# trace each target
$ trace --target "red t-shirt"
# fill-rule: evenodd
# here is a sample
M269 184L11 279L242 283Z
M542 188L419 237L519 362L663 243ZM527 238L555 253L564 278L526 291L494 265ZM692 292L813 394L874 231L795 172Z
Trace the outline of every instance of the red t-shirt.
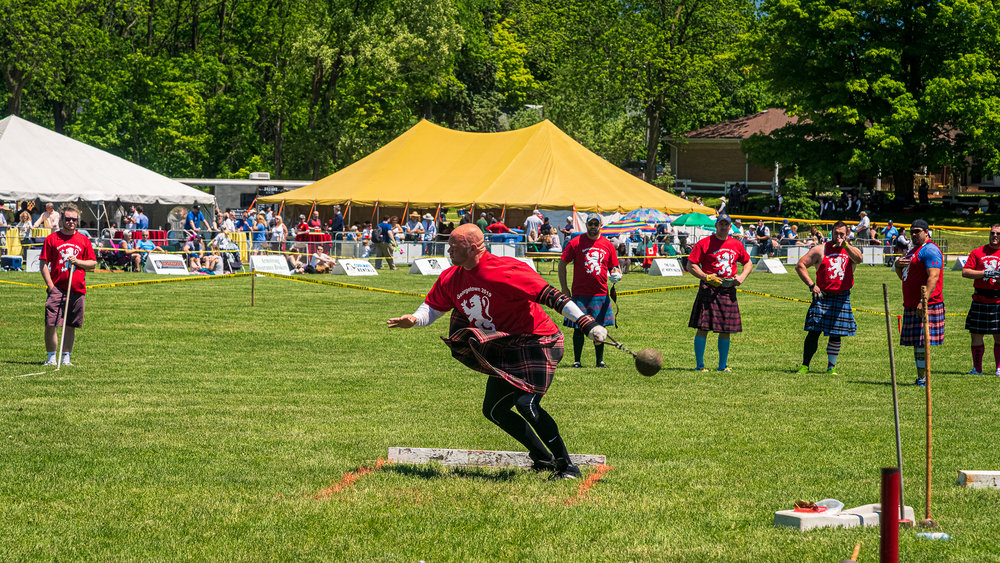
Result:
M597 240L593 240L585 234L581 234L570 241L565 247L561 256L562 261L574 264L573 277L571 292L573 296L595 296L606 295L608 291L607 279L610 270L620 266L617 253L613 245L604 236L599 236Z
M712 235L698 241L694 246L689 257L690 261L698 264L705 274L715 274L725 278L737 276L737 263L746 265L751 259L742 243L728 235L725 240L719 240L718 236Z
M425 300L428 306L439 311L455 310L467 318L471 327L489 331L497 331L515 334L551 335L559 332L559 328L534 300L543 288L549 285L541 276L525 263L511 257L499 257L486 252L475 267L468 270L460 266L452 266L442 273L432 287Z
M939 277L935 288L929 289L928 304L943 303L943 256L936 244L929 240L921 246L910 250L906 255L911 261L908 267L903 273L902 286L904 307L915 308L921 301L921 287L925 285L929 277L928 270L932 268L942 269L942 273Z
M965 264L966 268L978 270L994 269L995 270L1000 269L1000 248L992 252L987 245L975 249L971 252ZM983 278L974 280L973 288L991 290L1000 290L1000 281L996 278L989 279ZM995 304L1000 303L1000 297L996 298L992 298L974 294L971 300L982 303Z
M835 250L832 242L826 242L824 246L822 261L817 269L816 284L823 292L840 293L850 290L853 286L853 276L855 265L851 260L846 248Z
M71 235L64 235L61 230L47 236L44 242L40 260L48 263L51 278L54 285L62 291L66 291L69 284L70 265L66 264L65 257L74 256L82 260L97 260L90 240L80 232L75 232ZM86 294L85 271L81 268L75 268L72 283L72 293L81 295Z
M492 233L496 234L511 233L511 229L507 227L504 223L498 221L487 226L487 230Z

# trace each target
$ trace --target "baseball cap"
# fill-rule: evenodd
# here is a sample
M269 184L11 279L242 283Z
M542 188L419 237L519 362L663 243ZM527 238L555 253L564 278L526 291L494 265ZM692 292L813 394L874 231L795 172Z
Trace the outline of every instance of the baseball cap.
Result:
M921 219L917 219L911 223L910 230L917 229L921 229L925 231L929 231L929 224L925 220Z
M785 219L783 219L783 223L787 223L790 221L787 218Z
M732 221L729 215L722 213L724 214L719 214L716 219L716 223L723 221L724 221L731 224L733 222Z
M593 221L598 221L596 222L603 223L602 219L600 215L596 213L592 213L587 216L586 223L589 223Z

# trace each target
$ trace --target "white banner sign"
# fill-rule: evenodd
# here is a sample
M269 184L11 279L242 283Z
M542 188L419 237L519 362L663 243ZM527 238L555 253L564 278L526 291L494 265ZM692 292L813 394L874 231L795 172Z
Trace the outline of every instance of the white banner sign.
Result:
M333 269L332 273L336 275L361 276L377 276L378 272L368 260L354 259L342 259L337 261Z
M682 276L683 272L678 260L674 258L658 258L653 260L651 267L648 270L648 275L655 276Z
M441 257L439 258L420 258L415 260L409 271L412 274L431 275L435 276L439 275L445 270L451 266L450 259Z
M27 263L24 271L31 272L40 272L40 259L41 249L33 248L29 248L26 255Z
M753 271L756 272L764 272L774 274L786 274L787 271L779 258L762 258L757 263Z
M287 261L282 255L256 255L250 257L251 270L286 275L290 275Z
M172 275L189 275L183 255L174 255L149 253L146 258L145 268L145 272L150 273Z
M955 271L959 271L963 270L969 256L961 256L956 259L951 269L951 270Z

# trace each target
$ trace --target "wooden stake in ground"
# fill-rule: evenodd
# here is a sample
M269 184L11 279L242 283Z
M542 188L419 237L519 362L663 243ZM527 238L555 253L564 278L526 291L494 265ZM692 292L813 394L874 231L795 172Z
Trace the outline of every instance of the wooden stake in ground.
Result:
M931 518L931 486L932 464L932 414L930 337L927 286L921 286L921 299L923 310L923 316L922 321L923 327L925 358L925 376L926 418L926 459L925 518L919 522L918 526L935 528L939 526Z
M895 368L893 343L889 310L889 302L887 285L883 283L883 288L884 300L890 367L895 428L896 449L897 457L897 466L900 470L900 521L907 521L912 527L912 521L906 520L904 509L902 469L901 443L896 375Z
M251 305L253 308L255 301L255 279L256 275L252 267L251 268Z

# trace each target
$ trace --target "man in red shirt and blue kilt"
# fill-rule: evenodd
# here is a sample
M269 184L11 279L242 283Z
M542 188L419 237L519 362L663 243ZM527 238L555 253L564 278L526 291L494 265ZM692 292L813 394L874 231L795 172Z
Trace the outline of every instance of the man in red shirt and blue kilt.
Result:
M449 254L453 265L439 276L425 300L414 313L387 320L389 328L406 328L430 325L447 311L452 310L449 336L443 339L455 358L473 370L489 375L482 411L486 417L527 448L535 470L551 470L556 478L578 478L580 469L573 464L554 420L539 404L552 382L556 366L563 356L563 337L559 328L538 304L545 304L579 325L584 333L596 342L604 342L608 331L592 317L587 315L567 296L550 285L529 266L513 258L496 256L486 252L482 231L473 223L458 226L449 236Z
M900 341L901 345L914 347L914 356L917 373L916 386L926 386L926 362L923 323L924 315L921 292L922 286L927 288L927 315L931 345L939 345L943 343L945 326L945 308L943 300L943 256L939 247L930 240L929 225L925 220L919 219L911 223L910 235L913 247L905 256L897 260L894 266L896 274L902 281L904 311Z
M1000 376L1000 344L997 337L1000 332L1000 224L995 224L990 227L989 244L972 250L962 270L963 277L974 280L974 292L969 312L966 318L966 329L971 333L971 350L973 361L973 368L969 373L974 376L983 374L982 364L985 348L984 335L993 335L994 339L993 351L996 367L995 375Z
M615 326L614 309L610 306L613 295L609 294L608 282L615 283L622 278L617 252L611 242L600 234L602 224L601 215L592 214L587 218L585 234L576 237L567 243L559 261L558 272L562 293L572 295L574 303L604 326ZM563 325L574 329L573 336L574 368L582 367L581 360L585 334L577 324L565 318ZM596 367L601 368L607 367L603 360L604 344L595 342ZM567 284L567 266L570 262L574 265L572 288L571 294Z
M730 346L730 334L743 331L736 293L736 286L741 285L752 270L748 265L750 258L742 243L730 236L731 220L727 214L720 214L716 221L716 232L696 243L689 256L688 271L701 281L698 293L691 312L689 327L698 329L694 340L696 371L709 371L703 364L708 332L718 333L718 347L719 355L718 372L729 372L728 357ZM743 264L742 272L737 273L738 264Z
M847 225L841 220L833 225L831 241L815 246L799 259L795 269L800 278L810 289L812 300L808 310L804 328L808 333L804 342L803 361L797 373L806 374L813 356L817 350L820 333L828 337L827 353L828 357L827 374L837 375L836 364L843 336L853 336L857 329L850 302L850 291L853 286L855 266L863 261L862 251L850 245ZM808 268L816 266L816 283L810 279Z

